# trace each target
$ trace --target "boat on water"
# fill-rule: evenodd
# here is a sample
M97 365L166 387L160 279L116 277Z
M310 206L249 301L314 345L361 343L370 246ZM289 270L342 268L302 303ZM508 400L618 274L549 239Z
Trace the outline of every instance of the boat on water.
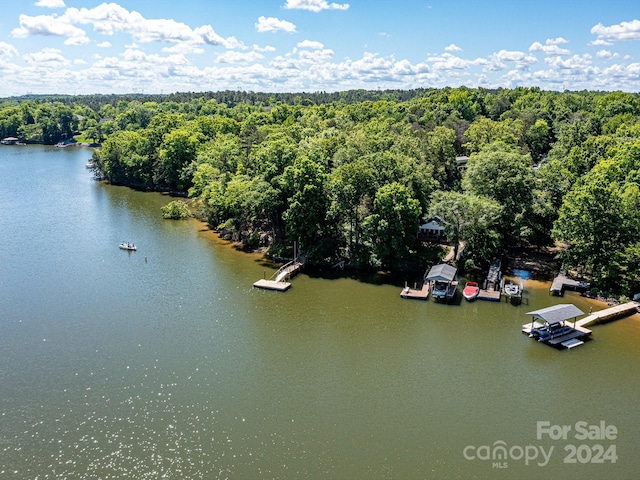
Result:
M507 284L505 284L503 290L505 295L507 295L513 297L518 296L521 292L520 286L511 281Z
M479 286L477 282L470 281L466 283L466 284L463 290L462 294L467 301L471 301L475 299L478 295L480 290Z
M532 330L532 334L530 336L537 339L539 342L543 342L547 341L566 335L575 331L571 326L563 323L559 324L546 325L538 329Z
M128 242L121 242L119 246L119 248L124 250L133 251L137 250L137 248L134 243Z

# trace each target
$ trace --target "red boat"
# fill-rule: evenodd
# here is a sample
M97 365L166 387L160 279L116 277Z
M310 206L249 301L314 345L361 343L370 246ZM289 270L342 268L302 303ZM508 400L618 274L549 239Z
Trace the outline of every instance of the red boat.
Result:
M473 300L478 296L480 289L477 283L478 282L467 282L464 288L462 293L465 299L469 301Z

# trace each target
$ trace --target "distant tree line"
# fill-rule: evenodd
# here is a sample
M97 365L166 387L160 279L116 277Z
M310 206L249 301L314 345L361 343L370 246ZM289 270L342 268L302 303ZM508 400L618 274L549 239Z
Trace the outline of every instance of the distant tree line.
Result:
M206 221L225 236L250 248L263 247L276 256L286 254L295 240L316 265L343 262L354 267L400 269L423 267L429 252L416 236L420 222L439 216L451 241L465 243L458 266L486 266L495 254L512 245L542 247L560 243L564 267L580 269L604 291L629 294L640 289L640 95L620 92L551 92L533 88L487 90L463 88L280 94L240 92L179 93L161 96L94 96L5 99L0 105L0 134L46 143L77 135L103 144L94 154L97 171L109 182L144 189L179 191L189 195Z

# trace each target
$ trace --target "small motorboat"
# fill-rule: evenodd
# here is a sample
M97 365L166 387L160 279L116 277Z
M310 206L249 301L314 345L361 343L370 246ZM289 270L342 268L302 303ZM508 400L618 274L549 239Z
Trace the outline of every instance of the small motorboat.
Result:
M504 289L504 293L509 296L514 297L514 296L518 296L520 292L520 287L516 284L512 282L509 282L509 284L505 284Z
M121 244L120 242L119 248L124 250L133 251L137 250L137 248L134 243L128 242L122 242Z
M462 293L465 299L469 301L473 300L478 296L480 289L477 282L475 282L469 281L471 282L467 282L464 288Z

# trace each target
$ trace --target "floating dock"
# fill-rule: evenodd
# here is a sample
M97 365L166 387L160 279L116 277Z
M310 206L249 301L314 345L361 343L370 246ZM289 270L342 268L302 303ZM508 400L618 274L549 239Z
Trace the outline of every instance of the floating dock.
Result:
M401 291L400 296L407 299L427 300L430 292L430 287L429 282L425 282L420 290L416 288L412 289L407 286Z
M283 292L287 290L292 286L290 282L277 281L273 280L262 279L257 281L253 285L253 287L261 289L279 291Z
M565 289L568 289L578 291L584 291L589 289L590 285L589 283L582 280L572 278L567 276L564 272L560 272L554 279L550 288L550 294L554 295L563 296Z
M294 260L282 266L272 277L272 279L263 279L256 281L253 285L255 288L278 291L284 292L291 287L291 283L286 280L291 278L296 275L297 275L304 265L303 261Z

